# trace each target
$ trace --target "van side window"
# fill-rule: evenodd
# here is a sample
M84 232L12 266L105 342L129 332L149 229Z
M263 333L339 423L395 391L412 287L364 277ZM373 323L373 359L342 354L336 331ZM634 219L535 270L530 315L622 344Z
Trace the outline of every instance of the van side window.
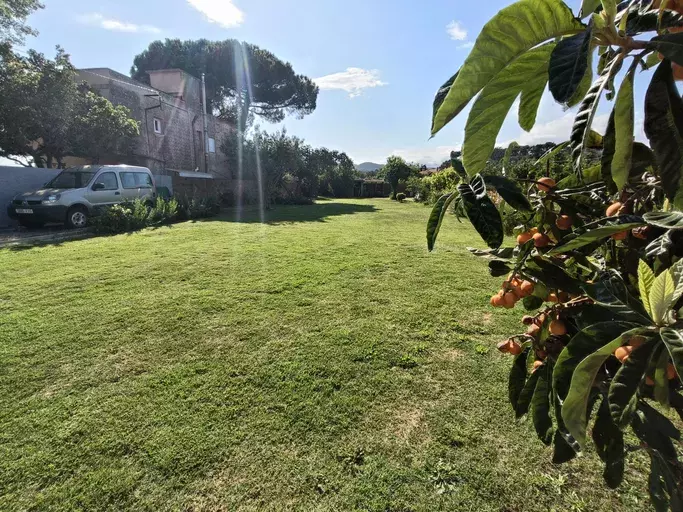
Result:
M100 183L104 185L104 188L99 190L118 190L118 183L115 172L104 172L96 179L96 183Z
M121 172L120 175L122 183L124 189L152 188L153 184L152 179L150 175L146 173L136 172Z

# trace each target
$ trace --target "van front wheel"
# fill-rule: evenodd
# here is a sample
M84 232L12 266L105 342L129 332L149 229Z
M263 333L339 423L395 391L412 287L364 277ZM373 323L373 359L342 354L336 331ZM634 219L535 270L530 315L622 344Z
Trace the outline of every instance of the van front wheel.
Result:
M74 229L83 228L87 226L88 222L88 212L84 207L80 206L75 206L70 209L67 213L66 223L68 227Z

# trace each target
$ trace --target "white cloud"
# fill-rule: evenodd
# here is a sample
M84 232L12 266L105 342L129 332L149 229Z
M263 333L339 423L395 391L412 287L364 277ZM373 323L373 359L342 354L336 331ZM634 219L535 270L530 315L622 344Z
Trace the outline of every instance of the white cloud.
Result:
M377 87L387 85L386 82L381 81L379 70L367 70L360 68L347 68L346 71L328 75L313 79L322 90L343 90L349 93L349 97L353 98L362 94L363 89Z
M460 145L450 146L431 146L413 147L393 150L392 155L402 156L406 161L427 165L429 167L436 167L450 158L451 151L456 151L461 149Z
M521 132L519 136L512 140L497 142L497 147L507 147L513 140L522 145L530 145L539 144L547 142L563 142L569 139L576 114L572 111L558 118L545 123L535 125L530 132ZM609 114L604 114L594 117L592 128L603 135L609 119Z
M187 0L188 4L203 14L209 22L218 24L226 28L232 28L240 26L244 21L245 15L236 5L235 7L233 0Z
M109 18L97 13L92 13L81 16L79 19L81 23L101 28L106 30L133 33L143 33L158 34L162 31L157 27L151 25L141 24L142 25L121 21L113 18Z
M457 48L460 49L470 49L474 47L475 43L472 41L458 45Z
M467 30L463 27L459 21L452 21L447 25L446 29L449 36L454 40L459 40L464 41L467 37Z

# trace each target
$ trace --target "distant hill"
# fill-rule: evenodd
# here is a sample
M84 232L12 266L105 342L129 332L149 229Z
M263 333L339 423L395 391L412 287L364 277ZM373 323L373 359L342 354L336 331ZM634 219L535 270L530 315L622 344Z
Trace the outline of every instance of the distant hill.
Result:
M377 170L381 168L383 166L380 164L378 164L370 162L365 162L358 165L356 165L356 169L361 172L372 172Z

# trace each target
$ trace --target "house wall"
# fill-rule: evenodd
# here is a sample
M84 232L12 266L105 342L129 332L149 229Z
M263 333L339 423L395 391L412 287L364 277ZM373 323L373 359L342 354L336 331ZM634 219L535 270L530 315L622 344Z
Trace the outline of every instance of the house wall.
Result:
M216 152L208 155L208 170L205 164L203 136L204 131L201 101L201 81L179 70L168 70L150 73L153 85L166 88L166 92L134 81L128 77L105 68L79 70L79 78L86 81L97 91L116 105L123 105L131 110L131 116L140 123L140 135L137 139L133 154L108 163L125 163L145 166L154 171L164 169L209 172L221 177L230 177L227 160L220 150L222 139L230 129L230 125L212 116L208 118L208 136L215 139ZM161 120L162 134L157 134L154 130L154 118Z

